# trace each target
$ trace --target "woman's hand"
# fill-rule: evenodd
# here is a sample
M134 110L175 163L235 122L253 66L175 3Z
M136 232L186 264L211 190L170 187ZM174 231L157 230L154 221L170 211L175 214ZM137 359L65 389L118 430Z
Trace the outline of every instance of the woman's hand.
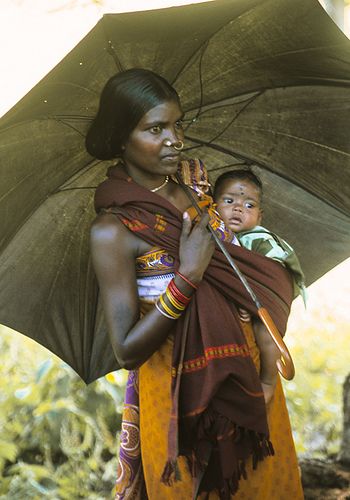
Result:
M188 278L194 283L199 283L212 258L215 247L215 243L207 227L209 220L209 214L203 214L198 222L193 225L187 212L184 212L183 219L183 226L180 238L179 253L180 263L179 272Z
M242 322L249 323L251 320L251 316L248 312L248 311L240 307L238 307L238 311L240 319Z

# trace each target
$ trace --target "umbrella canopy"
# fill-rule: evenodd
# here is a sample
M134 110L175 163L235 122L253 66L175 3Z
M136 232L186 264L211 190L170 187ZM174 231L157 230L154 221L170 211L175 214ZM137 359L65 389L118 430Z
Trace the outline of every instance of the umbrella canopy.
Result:
M1 211L0 322L35 339L69 363L84 380L89 382L117 367L103 322L97 286L89 257L89 227L93 218L93 189L104 177L107 164L90 158L84 147L84 135L97 109L100 91L109 77L122 69L144 67L155 71L169 80L179 92L186 116L186 156L202 158L209 170L212 182L225 170L241 165L251 165L263 181L265 195L264 224L290 242L296 248L309 284L350 255L350 133L350 43L315 0L218 0L213 2L144 12L105 15L92 31L26 96L0 120L2 177L0 200Z

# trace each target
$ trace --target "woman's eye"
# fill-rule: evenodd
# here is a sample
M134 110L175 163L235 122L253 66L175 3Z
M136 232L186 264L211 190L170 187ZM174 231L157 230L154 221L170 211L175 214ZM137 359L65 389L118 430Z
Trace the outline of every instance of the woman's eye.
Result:
M159 134L162 130L161 126L157 125L154 126L150 128L150 132L153 134Z
M178 120L175 124L176 129L178 129L182 130L183 128L183 122L182 120Z

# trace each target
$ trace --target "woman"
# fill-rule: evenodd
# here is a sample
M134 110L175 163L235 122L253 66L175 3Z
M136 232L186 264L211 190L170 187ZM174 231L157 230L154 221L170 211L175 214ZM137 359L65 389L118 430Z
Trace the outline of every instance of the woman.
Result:
M203 206L211 203L206 193L209 186L203 165L198 161L179 161L184 139L181 105L177 93L163 78L147 70L133 69L117 74L108 81L102 93L99 110L86 138L87 151L98 159L119 159L119 163L108 170L108 179L96 189L95 204L98 215L91 229L92 257L100 288L107 325L115 355L120 365L130 370L123 418L116 498L185 499L205 495L225 499L234 494L236 498L285 498L285 491L297 498L302 498L295 454L282 393L277 391L275 397L277 413L270 408L269 413L279 419L277 429L284 434L281 450L273 458L273 446L278 449L278 434L271 444L264 400L258 376L258 354L250 326L240 323L237 306L245 307L252 315L256 313L245 291L214 244L206 227L209 221L224 240L281 331L285 330L292 294L290 279L285 270L261 256L253 256L242 248L231 244L232 234L227 233L208 207L210 212L192 223L190 203L183 184L189 185ZM271 479L277 470L284 492L274 488Z

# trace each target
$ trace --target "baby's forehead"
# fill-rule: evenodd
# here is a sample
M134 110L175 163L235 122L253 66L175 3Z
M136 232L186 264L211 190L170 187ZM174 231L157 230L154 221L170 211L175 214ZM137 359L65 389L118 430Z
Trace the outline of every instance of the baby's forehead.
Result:
M222 181L219 187L218 191L218 195L221 195L226 192L238 193L243 195L254 195L260 199L261 197L261 189L253 182L249 179L243 178L242 179L236 178L227 178Z

